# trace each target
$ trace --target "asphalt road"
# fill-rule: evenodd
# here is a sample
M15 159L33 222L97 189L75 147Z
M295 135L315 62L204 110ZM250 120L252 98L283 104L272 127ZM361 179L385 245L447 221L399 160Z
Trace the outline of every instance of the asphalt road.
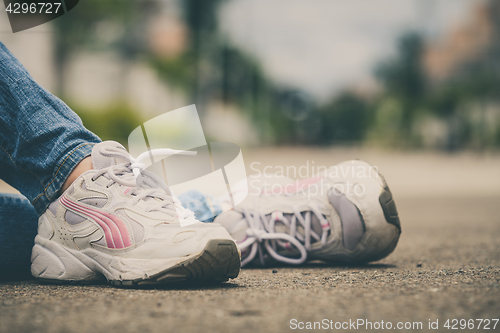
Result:
M386 259L370 265L354 267L334 266L316 263L298 268L279 267L262 269L244 269L238 278L225 284L203 286L184 285L170 288L137 290L119 289L107 285L73 286L46 285L31 281L17 281L0 284L0 332L273 332L290 331L296 324L327 320L329 325L363 319L375 325L390 322L394 331L428 331L429 318L432 322L438 321L440 331L448 331L444 326L447 319L500 319L500 198L414 198L400 200L398 204L403 224L403 233L396 251ZM409 325L416 329L400 330L394 328L400 322ZM351 326L351 331L364 331L368 327L360 326L355 329ZM417 329L417 325L420 321L423 329Z
M439 159L389 158L378 159L386 170L385 174L393 190L401 218L403 231L398 247L388 258L369 265L348 267L314 263L295 268L281 267L242 270L238 278L220 285L183 285L160 289L119 289L105 285L78 286L41 284L32 280L0 283L0 332L271 332L285 332L316 321L334 328L344 325L339 331L366 331L370 326L345 326L358 319L372 322L373 328L391 325L393 331L429 331L429 319L441 331L451 331L444 326L449 318L450 329L456 319L490 319L490 330L500 315L500 198L498 184L499 158L477 161L472 157L452 157ZM471 331L483 331L486 322L475 320ZM340 160L351 156L336 154ZM282 163L292 163L277 156ZM320 162L323 155L319 154L315 160ZM265 152L255 156L266 158ZM454 327L461 328L459 320ZM476 172L470 175L467 168ZM500 331L500 322L495 330Z

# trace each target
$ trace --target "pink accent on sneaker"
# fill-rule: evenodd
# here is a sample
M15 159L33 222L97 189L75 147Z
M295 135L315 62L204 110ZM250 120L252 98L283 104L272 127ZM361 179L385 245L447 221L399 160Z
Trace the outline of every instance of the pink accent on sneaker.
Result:
M236 241L237 244L243 243L244 241L248 239L248 235L247 237L246 235L244 239L240 241Z
M313 184L317 183L319 181L325 177L319 176L317 177L313 177L301 180L298 180L292 184L290 184L276 188L273 185L273 188L269 191L265 191L264 194L267 195L287 195L294 194L308 187Z
M62 205L69 209L71 209L92 219L101 226L104 232L107 244L109 248L115 248L119 249L132 246L129 233L123 221L116 216L108 213L84 206L70 200L63 195L60 200Z

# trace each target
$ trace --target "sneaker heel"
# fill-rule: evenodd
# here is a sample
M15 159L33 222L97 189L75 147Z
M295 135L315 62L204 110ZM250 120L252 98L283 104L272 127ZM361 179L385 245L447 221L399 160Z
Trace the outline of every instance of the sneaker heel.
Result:
M100 280L101 276L86 266L69 252L53 242L43 239L39 236L37 236L32 252L31 261L31 272L34 277L40 279L64 282L88 282ZM41 242L47 244L40 244Z

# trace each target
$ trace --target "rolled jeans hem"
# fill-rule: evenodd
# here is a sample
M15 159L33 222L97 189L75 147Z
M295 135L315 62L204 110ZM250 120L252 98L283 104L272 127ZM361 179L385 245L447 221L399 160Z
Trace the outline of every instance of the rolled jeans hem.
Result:
M67 154L62 158L62 162L56 172L54 177L50 183L45 187L44 192L39 194L31 203L35 208L36 211L39 216L43 214L47 208L57 197L66 180L78 164L85 158L91 155L92 149L95 144L89 142L81 144Z

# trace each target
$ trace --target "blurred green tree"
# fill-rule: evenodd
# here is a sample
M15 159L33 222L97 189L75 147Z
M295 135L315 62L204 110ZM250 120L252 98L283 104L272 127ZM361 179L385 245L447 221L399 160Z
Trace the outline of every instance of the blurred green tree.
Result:
M364 140L369 125L372 121L373 113L368 103L364 100L348 92L341 94L329 103L321 108L320 112L321 118L321 136L319 137L320 143L347 143L360 142Z
M127 147L128 141L128 137L133 130L145 121L144 117L140 116L135 110L125 103L116 103L106 107L98 109L71 104L70 105L75 112L79 115L85 127L97 135L103 140L115 140Z
M183 0L182 5L185 21L189 28L190 33L189 37L190 43L189 56L191 60L190 65L192 69L191 97L203 113L203 107L211 97L211 87L214 85L213 80L215 69L221 52L222 42L218 29L218 11L220 7L226 0ZM204 63L209 64L207 67Z
M423 45L422 37L418 33L410 32L401 37L398 44L398 53L395 59L392 59L379 64L375 71L376 76L381 82L385 89L385 93L390 95L400 100L402 109L402 117L401 122L402 130L409 133L415 116L415 112L421 103L426 92L426 85L425 72L422 65Z

